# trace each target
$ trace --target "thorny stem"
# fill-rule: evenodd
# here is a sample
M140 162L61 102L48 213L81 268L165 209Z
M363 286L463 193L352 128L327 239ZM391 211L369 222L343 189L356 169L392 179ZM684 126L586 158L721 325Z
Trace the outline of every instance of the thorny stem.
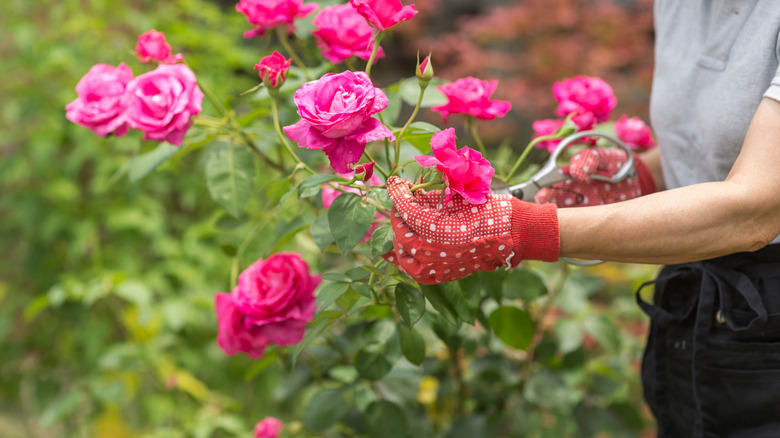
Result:
M510 179L516 172L520 167L523 162L535 145L543 141L555 140L559 138L559 136L555 134L545 136L541 136L533 139L526 147L509 172L504 179L506 181L510 181Z
M434 180L428 182L413 186L412 186L410 190L412 193L420 189L423 189L437 184L441 182L440 181Z

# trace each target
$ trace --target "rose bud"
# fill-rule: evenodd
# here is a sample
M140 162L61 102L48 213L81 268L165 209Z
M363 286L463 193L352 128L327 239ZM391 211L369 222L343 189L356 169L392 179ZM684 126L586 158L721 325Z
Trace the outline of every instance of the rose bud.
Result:
M373 162L363 163L356 166L354 175L357 179L363 181L369 181L373 175L375 162L371 161Z

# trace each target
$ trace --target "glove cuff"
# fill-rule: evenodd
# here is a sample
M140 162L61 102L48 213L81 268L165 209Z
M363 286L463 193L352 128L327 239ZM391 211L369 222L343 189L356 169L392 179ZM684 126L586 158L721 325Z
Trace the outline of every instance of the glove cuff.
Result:
M512 268L524 260L539 260L549 262L558 261L560 249L560 233L557 215L557 208L555 204L538 204L522 201L513 197L512 206L511 233L515 255L511 261Z

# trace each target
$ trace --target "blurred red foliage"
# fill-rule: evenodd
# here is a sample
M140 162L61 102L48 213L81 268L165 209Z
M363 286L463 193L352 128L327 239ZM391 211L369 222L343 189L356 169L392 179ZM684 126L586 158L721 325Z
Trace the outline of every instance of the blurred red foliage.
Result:
M467 76L500 80L495 98L510 100L514 106L510 117L492 122L490 132L484 131L485 140L495 142L508 135L517 138L516 144L525 144L531 136L530 124L533 120L552 117L555 104L551 91L552 82L577 75L599 76L612 85L618 98L618 106L612 118L625 114L648 120L648 106L653 64L653 31L652 0L519 0L513 1L415 0L419 15L398 28L404 53L431 52L436 75L450 81Z

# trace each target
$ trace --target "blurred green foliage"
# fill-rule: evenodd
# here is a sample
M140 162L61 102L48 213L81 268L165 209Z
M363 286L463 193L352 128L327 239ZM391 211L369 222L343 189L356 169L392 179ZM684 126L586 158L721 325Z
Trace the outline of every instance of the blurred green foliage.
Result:
M209 155L192 153L205 144L206 132L194 129L184 149L151 174L127 167L138 156L155 149L156 144L141 142L138 131L121 138L102 139L66 120L64 106L75 97L75 85L94 63L127 63L137 74L143 70L132 54L137 35L153 27L161 31L215 95L230 98L239 116L268 114L238 96L258 83L252 66L271 49L266 43L242 38L246 20L232 8L203 0L150 1L50 0L40 2L0 1L0 98L0 248L0 437L196 437L249 436L253 423L270 414L286 420L288 436L387 436L399 430L412 436L475 437L481 436L576 437L598 436L633 437L648 427L637 376L643 328L631 291L652 273L652 267L606 265L588 270L555 264L536 264L494 284L487 278L476 283L498 303L517 302L534 318L535 332L522 322L502 320L504 311L490 314L495 336L469 324L448 325L432 317L431 307L455 321L470 318L477 302L452 307L446 296L453 290L429 291L430 306L423 316L417 291L395 292L394 299L407 326L392 323L393 310L386 304L366 307L364 321L323 334L329 315L313 322L308 349L292 368L288 352L272 349L262 360L225 356L215 343L214 292L228 290L238 270L268 252L293 246L306 255L318 273L343 263L334 244L324 251L297 233L317 221L314 210L301 209L292 198L278 202L293 184L271 171L259 171L245 217L234 219L208 198L203 166ZM368 292L364 281L325 281L340 294L333 307L349 309ZM269 133L263 125L253 128L262 149ZM259 213L276 214L277 223L252 221ZM215 109L205 103L204 114L215 115ZM506 346L531 346L527 353Z

